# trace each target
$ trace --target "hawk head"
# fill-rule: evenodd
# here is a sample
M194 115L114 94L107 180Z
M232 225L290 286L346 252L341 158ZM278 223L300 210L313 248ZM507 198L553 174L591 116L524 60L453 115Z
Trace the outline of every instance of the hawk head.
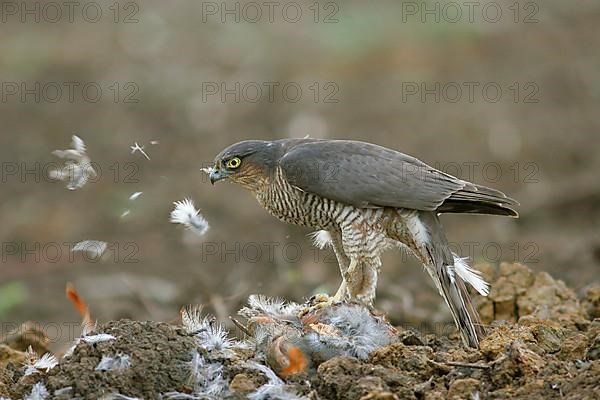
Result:
M210 174L210 179L213 184L218 181L225 180L240 184L245 187L251 189L258 189L272 174L276 166L280 151L280 147L275 142L258 140L249 140L236 143L228 147L219 153L215 158L213 166Z

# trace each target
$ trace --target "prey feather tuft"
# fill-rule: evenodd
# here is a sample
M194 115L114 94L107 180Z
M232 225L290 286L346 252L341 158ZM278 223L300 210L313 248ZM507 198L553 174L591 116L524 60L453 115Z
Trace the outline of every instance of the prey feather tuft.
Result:
M38 358L37 354L33 350L30 345L26 352L27 356L25 362L26 369L23 375L28 376L39 371L43 371L47 372L58 364L58 360L53 354L47 353Z
M48 398L49 394L43 382L38 382L32 386L32 388L31 392L28 396L24 397L24 400L44 400Z
M112 357L103 355L101 360L95 368L95 370L103 371L120 370L129 368L131 366L130 357L129 355L119 353Z
M268 382L260 387L255 391L247 395L250 400L267 400L271 399L288 400L299 400L306 399L306 397L301 397L287 386L283 380L277 376L271 368L253 361L249 361L246 366L257 370L264 374L267 378Z

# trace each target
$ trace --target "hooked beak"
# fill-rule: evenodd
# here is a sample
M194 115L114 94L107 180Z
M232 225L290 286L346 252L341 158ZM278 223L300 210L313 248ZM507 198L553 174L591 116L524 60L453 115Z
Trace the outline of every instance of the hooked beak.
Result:
M214 185L214 183L225 178L229 175L226 171L219 170L217 169L213 169L210 173L209 178L212 184Z

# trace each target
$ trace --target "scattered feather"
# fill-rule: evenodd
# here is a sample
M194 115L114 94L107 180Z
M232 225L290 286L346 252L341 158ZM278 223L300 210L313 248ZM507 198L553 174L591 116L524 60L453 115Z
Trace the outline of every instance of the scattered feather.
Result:
M235 347L236 342L228 337L228 333L223 327L223 326L215 322L204 331L200 332L196 335L199 344L203 347L210 351L215 350L217 351L222 350L226 350Z
M144 150L144 146L140 146L136 141L133 146L130 146L131 152L131 154L135 154L134 153L139 151L147 160L150 160L150 158L146 153Z
M174 223L183 224L185 227L199 236L201 236L205 234L209 228L209 224L206 220L195 207L193 202L187 198L182 201L178 201L174 202L175 208L171 213L170 218L170 222Z
M168 393L164 393L163 398L165 398L169 400L198 400L199 398L200 397L192 394L183 393L179 392L166 392Z
M116 340L116 337L112 335L104 333L99 333L101 334L90 335L84 336L79 339L89 344L91 344L103 342L112 340Z
M240 314L247 317L253 317L261 314L265 314L269 316L277 319L292 320L296 319L296 316L303 306L293 302L286 302L279 298L272 298L262 295L249 295L248 302L249 307L246 307L240 310Z
M160 143L159 140L153 140L149 142L151 143L150 144L152 145L156 145Z
M46 353L39 358L30 345L27 351L27 356L25 362L26 369L23 375L28 376L39 371L49 372L49 370L53 368L58 364L58 360L54 355L50 353Z
M200 169L203 172L207 174L211 174L209 173L213 172L214 168L212 166L210 167L204 167Z
M52 152L56 156L65 160L65 165L61 168L49 171L49 178L67 182L67 188L70 190L75 190L82 187L87 183L89 179L97 176L96 172L92 166L90 158L86 155L86 146L82 139L73 134L71 145L74 148L63 150L56 150Z
M88 335L86 332L85 327L82 337L76 339L68 350L64 353L63 358L71 356L79 343L84 342L88 344L93 344L113 340L117 338L109 334L102 333L93 335Z
M130 210L128 209L126 210L122 213L120 217L123 218L130 214Z
M27 400L45 400L49 395L49 394L43 382L38 382L32 386L32 390L30 394L23 399Z
M268 382L260 387L255 391L249 394L248 397L251 400L268 400L272 399L283 400L298 400L309 399L306 397L300 396L294 391L289 388L282 379L279 378L272 369L266 366L251 361L245 364L251 368L259 371L267 377Z
M305 396L301 396L297 394L294 390L290 388L286 385L274 385L267 383L248 395L248 399L253 400L308 400L309 398Z
M92 240L86 240L77 243L71 251L74 252L84 252L88 254L93 258L96 259L102 256L105 251L107 247L107 243L102 241Z
M105 371L116 370L128 369L131 365L130 356L128 355L120 353L113 357L103 355L101 360L96 367L95 370Z
M90 312L88 307L81 297L79 295L75 289L72 283L68 282L66 285L66 294L69 299L73 304L83 318L82 324L85 332L89 332L93 329L93 325Z
M200 397L203 396L213 396L219 399L228 389L228 382L223 377L222 373L223 367L221 364L213 363L209 363L195 350L192 351L192 359L189 363L190 377L190 381L194 386L194 394Z
M72 145L75 151L79 153L85 153L86 151L86 146L84 142L81 138L76 135L72 135Z
M188 333L195 334L203 330L206 330L210 323L213 318L209 315L203 316L202 313L203 307L199 305L189 305L181 309L180 314L182 319L182 323L185 329Z
M137 198L143 194L143 192L136 192L132 194L129 198L129 200L133 200L132 201L137 199Z
M68 386L63 388L55 390L53 394L55 395L53 396L58 396L70 394L73 390L73 388L72 386Z
M140 398L127 396L119 393L111 393L104 395L99 399L102 400L141 400Z
M229 350L235 347L241 347L242 344L228 337L228 332L221 324L217 323L214 317L210 315L202 316L202 306L186 306L181 311L181 316L184 329L189 333L195 335L198 345L210 351L214 351ZM233 354L225 352L222 356L230 356Z
M264 365L258 363L254 361L250 361L246 363L248 367L259 371L263 373L268 379L269 383L283 385L284 381L280 378L277 375L272 369Z

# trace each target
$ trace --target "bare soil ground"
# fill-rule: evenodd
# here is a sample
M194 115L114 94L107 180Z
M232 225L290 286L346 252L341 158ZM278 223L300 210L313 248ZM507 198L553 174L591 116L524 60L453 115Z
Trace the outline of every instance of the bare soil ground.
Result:
M212 348L199 346L194 333L182 326L158 322L143 322L127 320L112 321L96 328L96 333L111 334L115 339L91 343L80 341L70 355L63 356L54 368L25 376L22 364L26 354L22 351L28 339L39 354L43 352L43 341L33 335L25 339L8 341L0 347L0 396L16 399L32 396L35 383L43 383L48 397L30 397L63 399L135 398L148 399L173 398L290 399L299 398L322 399L551 399L600 399L600 285L592 285L583 298L578 298L573 291L544 272L534 272L521 264L502 264L499 269L485 268L483 272L493 282L490 297L479 299L478 307L489 328L479 350L463 347L457 335L443 336L396 328L390 344L376 349L365 357L336 356L298 368L291 374L282 374L271 358L252 345L233 347L228 354L226 346ZM103 357L128 355L127 366L105 370L97 368ZM332 329L313 321L323 333ZM273 371L286 379L280 381ZM193 365L202 367L195 371Z

